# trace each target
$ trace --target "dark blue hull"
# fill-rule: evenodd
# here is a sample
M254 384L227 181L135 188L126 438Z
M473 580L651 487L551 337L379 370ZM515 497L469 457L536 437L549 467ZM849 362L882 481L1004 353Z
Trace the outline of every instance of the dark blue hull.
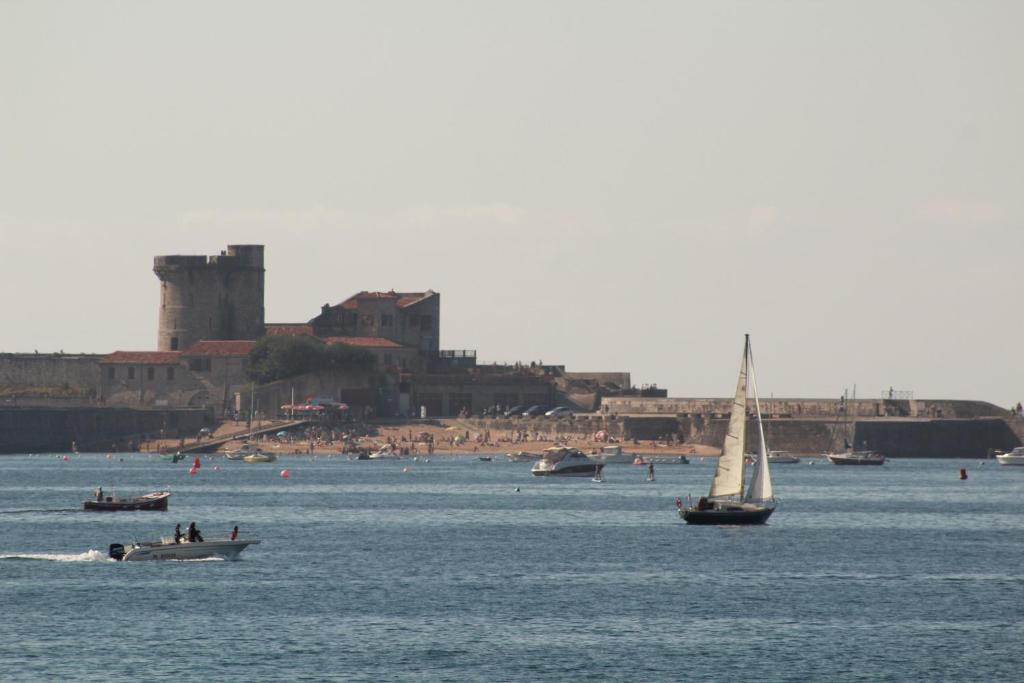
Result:
M680 511L680 515L686 523L700 525L749 525L764 524L773 513L774 508L765 507L756 509L744 509L734 508L699 510L693 509Z

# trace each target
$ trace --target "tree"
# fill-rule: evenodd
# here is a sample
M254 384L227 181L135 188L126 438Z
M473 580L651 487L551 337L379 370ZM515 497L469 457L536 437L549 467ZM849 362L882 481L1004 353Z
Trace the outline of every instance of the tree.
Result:
M320 339L308 336L270 336L259 340L250 351L248 374L251 379L261 384L302 374L328 370L339 370L366 371L373 368L376 359L366 350L340 344L325 345Z

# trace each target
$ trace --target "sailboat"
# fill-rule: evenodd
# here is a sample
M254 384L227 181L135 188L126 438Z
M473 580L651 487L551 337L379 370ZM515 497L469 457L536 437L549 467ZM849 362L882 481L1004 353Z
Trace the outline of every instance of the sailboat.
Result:
M765 523L775 509L766 444L754 377L749 335L745 335L744 350L727 432L708 496L700 498L695 505L684 506L679 502L679 514L688 524L717 525L745 525ZM744 492L744 448L746 435L748 378L752 389L759 437L758 457L754 462L750 485Z
M841 433L843 437L844 452L838 453L832 452L825 454L831 463L837 465L885 465L885 456L874 451L864 450L856 451L850 443L854 441L855 425L848 415L851 408L851 403L845 400L845 392L842 402L846 406L843 410L844 418L842 425L837 424L835 437ZM856 387L854 388L852 403L856 404Z

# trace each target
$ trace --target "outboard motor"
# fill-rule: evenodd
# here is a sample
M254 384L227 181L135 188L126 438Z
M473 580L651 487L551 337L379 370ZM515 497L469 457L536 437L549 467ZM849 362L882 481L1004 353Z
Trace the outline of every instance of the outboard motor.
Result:
M113 559L118 561L122 560L125 554L125 550L123 544L117 543L110 544L108 553L109 557Z

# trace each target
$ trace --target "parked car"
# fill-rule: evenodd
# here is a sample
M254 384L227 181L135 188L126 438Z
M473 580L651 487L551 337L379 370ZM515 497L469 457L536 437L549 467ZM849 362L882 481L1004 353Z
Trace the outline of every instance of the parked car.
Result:
M534 405L525 410L522 414L522 416L527 417L532 417L541 416L551 408L545 405Z
M563 417L572 417L574 414L570 408L562 406L560 406L547 411L545 414L546 417L552 417L556 418Z
M504 417L516 417L521 416L523 412L528 408L524 405L516 405L504 412Z

